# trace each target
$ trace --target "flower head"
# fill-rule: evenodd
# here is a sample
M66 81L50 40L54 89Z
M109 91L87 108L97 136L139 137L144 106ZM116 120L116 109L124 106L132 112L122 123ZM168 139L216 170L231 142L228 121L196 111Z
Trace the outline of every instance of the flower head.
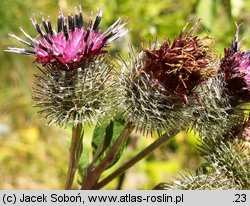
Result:
M194 104L188 104L188 100L196 101L196 94L193 98L191 95L194 89L210 77L214 75L215 69L211 65L211 61L212 53L209 47L206 43L207 37L202 39L192 35L195 26L189 32L184 28L180 33L179 37L174 40L172 44L167 39L160 47L158 42L150 44L149 48L145 48L138 54L131 48L130 61L125 61L120 80L121 105L124 110L126 120L134 123L136 128L145 134L156 132L160 135L166 132L168 133L176 129L184 129L190 122L191 114L187 111L187 107L190 107Z
M71 65L75 65L80 62L84 61L91 56L97 55L104 52L104 48L108 46L110 42L115 40L125 34L128 30L123 31L123 27L128 23L126 21L122 23L120 18L104 32L100 31L99 27L102 17L102 10L99 10L94 22L92 13L86 26L84 26L81 7L79 7L79 12L76 7L75 15L73 16L69 14L67 18L64 16L62 11L60 11L57 22L57 33L52 27L50 17L46 20L42 16L42 25L37 23L36 19L33 16L32 22L34 26L39 34L39 38L33 38L29 35L21 28L20 29L24 34L28 38L29 42L22 39L11 33L10 35L24 44L28 45L31 49L26 49L13 47L9 47L6 51L24 54L33 55L36 57L36 62L43 64L44 67L49 64L64 65L71 70Z
M146 61L144 71L150 75L151 75L155 82L160 84L171 94L175 93L183 97L187 100L187 96L192 93L195 87L206 80L214 74L214 70L209 66L211 59L211 52L209 48L206 44L208 37L200 38L192 34L192 33L197 23L189 32L185 32L185 27L180 33L179 37L174 39L172 44L169 39L162 44L159 49L155 48L144 49Z
M237 100L249 101L250 99L250 51L245 52L240 50L240 45L238 39L239 30L239 26L237 26L237 29L235 37L230 48L225 49L224 54L224 56L221 61L220 69L223 74L224 74L225 78L227 93L232 97Z
M63 15L62 11L60 11L57 23L58 31L53 30L49 17L46 21L42 16L42 25L38 24L35 18L31 20L40 36L33 38L20 28L29 41L26 41L13 34L10 35L31 48L29 49L15 48L9 47L7 51L35 56L37 63L42 64L43 67L38 66L40 73L35 75L35 80L33 90L34 93L33 98L35 101L34 106L40 109L39 113L50 122L62 126L66 126L69 124L90 124L98 120L108 114L113 104L113 92L114 94L113 84L114 68L108 57L104 52L109 43L126 33L128 30L123 31L123 27L128 23L126 21L122 23L120 18L104 32L100 31L99 26L102 16L102 10L99 10L93 24L91 13L88 24L84 27L81 6L79 10L77 8L74 16L69 14L67 18Z
M159 84L156 86L155 80L147 73L143 72L143 68L145 67L145 61L144 52L137 53L132 47L130 53L131 58L127 61L123 61L123 67L121 71L119 82L120 84L118 88L119 93L117 96L119 100L120 107L121 107L124 113L125 118L127 122L131 122L135 125L135 129L141 132L146 135L150 134L151 136L155 131L159 136L167 131L171 133L173 129L183 129L185 126L185 122L186 118L183 118L183 113L185 106L182 101L182 97L176 94L170 95L169 94L164 87Z

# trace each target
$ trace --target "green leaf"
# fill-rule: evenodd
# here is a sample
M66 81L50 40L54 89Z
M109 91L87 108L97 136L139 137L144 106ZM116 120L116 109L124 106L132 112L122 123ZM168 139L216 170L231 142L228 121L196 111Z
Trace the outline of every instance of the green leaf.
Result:
M79 161L78 172L79 176L78 181L79 185L81 185L82 181L85 177L87 166L88 166L90 162L89 161L89 151L87 150L83 150Z
M114 129L113 134L114 138L112 140L112 145L119 136L120 134L123 130L125 125L120 122L123 122L123 119L115 119L119 121L115 122L114 123ZM120 149L114 160L110 166L107 168L110 168L118 162L123 152L127 145L128 141L124 143Z
M122 131L123 131L125 122L122 115L121 114L117 114L114 118L114 119L109 121L105 121L95 127L93 135L92 144L93 163L95 164L100 162L104 157L119 136ZM127 145L125 143L120 149L112 164L109 167L109 168L113 166L120 158L124 149Z
M111 120L108 124L106 121L101 124L102 125L97 125L95 128L92 141L92 150L94 159L96 159L98 158L104 153L111 143L112 138L113 134L114 122Z

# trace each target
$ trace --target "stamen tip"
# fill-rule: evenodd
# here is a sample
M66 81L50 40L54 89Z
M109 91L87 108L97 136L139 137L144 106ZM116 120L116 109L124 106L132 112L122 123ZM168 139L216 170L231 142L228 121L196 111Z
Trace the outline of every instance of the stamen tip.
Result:
M103 8L99 9L98 10L98 14L97 15L98 17L102 17L103 12Z

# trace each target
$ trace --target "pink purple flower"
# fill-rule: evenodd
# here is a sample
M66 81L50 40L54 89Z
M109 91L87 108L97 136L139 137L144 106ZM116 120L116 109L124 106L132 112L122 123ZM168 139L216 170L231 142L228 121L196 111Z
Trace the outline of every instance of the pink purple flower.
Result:
M20 29L29 41L24 40L11 33L10 35L18 40L22 43L30 47L30 49L19 48L13 47L9 47L6 51L36 56L36 62L43 64L43 66L50 64L61 64L66 65L70 70L70 66L81 62L92 56L105 52L105 48L113 41L125 34L129 30L124 30L123 27L128 23L126 21L122 23L120 18L115 22L104 32L100 31L99 27L102 17L102 9L99 10L94 22L92 13L86 26L84 26L81 7L79 7L79 12L76 7L75 15L73 16L69 14L68 17L64 16L62 11L60 11L57 22L57 32L53 29L49 16L47 20L42 16L42 24L38 24L34 16L32 19L33 24L39 34L39 38L33 38L20 27Z
M237 30L235 38L230 48L225 49L224 54L224 56L221 61L220 69L223 74L224 72L226 85L225 85L228 94L238 100L249 101L250 99L250 51L241 51L240 49L240 45L238 39L239 27L237 27Z

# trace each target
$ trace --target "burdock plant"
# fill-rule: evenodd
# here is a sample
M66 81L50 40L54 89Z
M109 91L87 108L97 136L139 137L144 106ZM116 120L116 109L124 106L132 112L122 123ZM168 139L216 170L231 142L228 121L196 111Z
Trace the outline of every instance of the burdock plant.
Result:
M131 48L130 60L124 63L122 73L120 76L121 91L122 95L121 106L124 107L126 121L134 122L138 130L148 134L156 131L159 135L179 127L183 129L184 123L189 116L185 111L186 107L189 107L189 98L196 98L195 88L204 82L215 74L215 70L210 63L212 57L212 53L208 43L209 37L200 38L194 34L194 30L197 28L198 20L193 27L189 30L185 27L180 33L178 37L174 39L172 43L169 39L161 44L157 42L152 43L147 47L143 48L138 54Z
M102 10L100 9L94 21L92 13L89 19L88 23L84 26L81 7L75 9L75 15L64 16L62 11L59 12L57 23L57 32L53 29L49 16L47 20L42 16L42 24L38 24L34 16L31 20L39 35L34 39L21 28L20 29L27 38L28 42L11 33L10 35L29 47L29 49L10 47L5 51L36 56L34 57L41 74L35 74L35 80L33 89L35 106L39 108L41 113L46 120L47 118L49 124L54 123L61 126L73 125L72 130L72 136L70 150L70 158L67 179L65 189L70 189L72 184L82 151L82 141L84 133L83 128L84 124L91 124L108 114L108 112L112 106L113 92L111 88L112 84L112 77L114 70L107 53L105 49L110 43L125 34L127 30L123 29L127 22L121 22L120 18L103 33L99 28L102 17Z
M129 61L122 60L122 67L119 79L119 83L120 105L124 114L124 118L126 122L130 122L135 128L139 132L146 135L152 135L156 133L158 137L154 142L139 153L92 188L99 189L121 174L140 160L174 136L179 132L186 129L192 119L192 115L189 111L189 108L195 106L199 97L199 93L195 91L198 86L203 84L216 73L211 63L212 53L209 44L209 36L201 38L194 34L198 24L197 20L194 25L189 29L185 26L178 36L171 42L168 38L164 43L155 42L150 44L149 47L143 47L141 51L137 52L131 48ZM188 100L197 101L191 105Z
M102 16L102 10L99 10L94 22L91 15L87 23L83 22L81 6L75 12L74 17L69 14L66 18L60 10L57 23L57 32L53 29L49 18L42 17L42 24L38 24L33 16L32 22L40 36L33 38L20 28L28 40L24 40L11 33L10 35L29 47L28 49L10 47L5 51L36 56L35 62L40 72L35 75L33 93L34 105L39 108L42 117L48 120L48 124L56 124L63 127L72 126L72 134L69 159L68 174L64 189L71 189L77 168L82 178L78 181L82 189L100 189L159 147L180 131L192 129L201 136L198 149L207 162L194 174L190 177L182 176L176 182L159 184L156 189L174 188L187 189L225 189L233 188L240 189L249 188L249 151L243 143L249 139L249 110L247 114L244 107L250 101L250 63L249 52L240 51L238 36L238 30L235 38L230 48L226 49L224 57L219 60L213 55L211 36L199 37L196 33L199 21L194 22L192 26L188 24L182 29L179 35L172 40L168 38L162 42L152 42L147 46L143 45L141 49L136 49L131 46L129 58L125 60L120 56L114 62L105 49L111 42L119 38L129 31L124 28L128 21L122 22L120 18L104 32L100 31L99 26ZM145 136L157 137L155 141L119 167L103 179L100 178L104 171L111 167L117 162L133 131L136 131ZM90 162L79 165L80 158L83 153L83 129L85 124L95 124L94 134L92 138L92 158ZM90 159L86 155L83 159ZM243 154L238 155L243 150Z
M240 43L238 38L239 34L239 27L237 26L236 35L230 47L225 49L224 55L217 66L218 74L199 89L202 94L200 100L201 105L191 109L195 119L192 126L202 137L198 146L198 150L206 162L200 166L195 173L191 173L191 175L182 175L172 182L168 183L162 183L156 186L155 189L233 189L250 189L250 168L249 125L249 110L246 106L249 102L249 80L250 68L248 51L242 51L240 48Z

